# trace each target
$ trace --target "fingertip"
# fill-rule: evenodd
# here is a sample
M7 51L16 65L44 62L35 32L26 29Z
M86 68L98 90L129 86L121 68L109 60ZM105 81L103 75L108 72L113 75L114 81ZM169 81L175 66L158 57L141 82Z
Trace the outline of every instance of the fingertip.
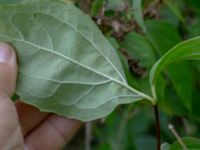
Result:
M0 63L8 63L14 59L15 60L16 60L15 53L14 49L7 43L0 42Z
M0 94L8 94L6 95L11 96L14 92L16 82L17 74L17 69L16 54L14 50L9 44L0 42Z

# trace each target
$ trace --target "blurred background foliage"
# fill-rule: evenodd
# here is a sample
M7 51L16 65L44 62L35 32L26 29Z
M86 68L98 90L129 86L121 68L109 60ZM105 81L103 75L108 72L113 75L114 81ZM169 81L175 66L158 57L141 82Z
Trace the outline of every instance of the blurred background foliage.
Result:
M104 34L116 50L120 58L123 65L128 82L132 86L148 94L150 93L148 77L152 65L165 53L176 44L184 40L200 35L200 0L108 0L77 0L73 2L94 20ZM156 148L155 123L155 119L152 106L143 101L135 104L125 105L120 106L110 115L103 119L87 123L80 130L75 137L66 147L66 149L75 150L155 150ZM168 128L169 123L172 123L181 137L191 136L200 138L200 63L196 61L185 61L179 62L169 66L161 75L157 84L157 90L160 118L162 143L173 143L176 139Z

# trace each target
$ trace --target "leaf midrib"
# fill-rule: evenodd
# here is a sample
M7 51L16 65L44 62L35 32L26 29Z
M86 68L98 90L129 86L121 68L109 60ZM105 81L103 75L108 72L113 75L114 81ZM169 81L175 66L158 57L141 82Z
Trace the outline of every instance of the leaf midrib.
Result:
M53 53L59 56L64 58L65 59L66 59L71 62L82 67L95 73L109 79L110 80L126 88L132 92L141 96L142 98L140 99L144 98L148 100L152 101L152 98L145 94L140 92L135 89L132 88L128 85L123 82L116 80L116 79L109 76L101 73L101 72L96 71L93 69L89 67L84 65L84 64L79 63L76 61L68 57L57 52L53 50L48 49L35 44L28 41L12 38L8 36L2 35L0 34L1 37L10 39L11 40L15 41L22 42L24 43L32 46L45 51L51 53Z
M20 71L18 72L21 73L21 74L31 78L36 78L34 79L42 80L46 81L53 82L60 84L77 84L92 85L99 85L111 82L111 80L106 80L98 82L93 83L91 82L74 82L76 81L65 82L52 79L47 79L36 76L33 76L24 72Z
M82 33L76 28L71 24L67 22L63 21L59 19L55 16L54 16L51 14L45 13L40 11L37 11L33 13L38 13L49 16L53 17L54 19L60 22L65 24L75 31L77 33L82 36L85 40L89 41L94 47L106 60L112 67L117 73L120 77L123 82L127 82L126 81L119 71L114 65L108 58L108 57L105 56L104 53L103 54L99 47L97 47L95 43L91 40L89 39Z

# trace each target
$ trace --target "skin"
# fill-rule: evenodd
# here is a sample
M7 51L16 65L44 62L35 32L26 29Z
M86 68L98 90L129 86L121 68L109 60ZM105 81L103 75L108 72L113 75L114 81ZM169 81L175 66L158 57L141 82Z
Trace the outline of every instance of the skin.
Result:
M81 126L81 122L52 114L41 112L35 108L29 105L23 103L19 100L13 103L10 98L13 94L15 89L16 84L17 70L16 55L14 50L8 44L4 43L0 43L0 149L3 150L42 150L46 149L51 150L58 150L62 149L65 144L69 141L80 127Z

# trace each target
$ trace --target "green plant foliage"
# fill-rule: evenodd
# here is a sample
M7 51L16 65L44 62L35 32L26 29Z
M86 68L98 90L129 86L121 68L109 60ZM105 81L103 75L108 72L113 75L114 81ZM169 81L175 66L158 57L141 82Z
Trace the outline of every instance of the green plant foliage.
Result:
M150 77L150 82L151 86L154 96L156 95L154 89L155 91L155 83L158 76L161 72L167 65L176 61L192 59L197 60L199 60L200 56L200 51L199 47L200 41L200 37L196 37L196 38L185 41L179 44L174 47L169 51L155 64L151 70Z
M194 85L193 76L191 65L189 62L177 62L173 64L168 66L167 71L165 74L169 79L171 81L175 91L176 91L177 97L176 95L174 96L178 98L172 98L169 93L167 88L163 89L165 90L160 91L160 87L165 85L163 84L165 83L160 83L158 82L156 86L159 88L156 90L158 94L163 92L168 93L161 97L158 96L158 98L163 107L171 113L172 112L175 114L181 114L185 115L191 108L191 101L192 93ZM146 22L147 28L147 38L153 46L158 55L161 56L163 55L176 44L180 42L181 38L175 28L167 22L165 21L152 21L152 20ZM178 107L180 108L175 108Z
M172 25L165 21L161 20L148 20L144 23L146 24L147 32L146 36L149 41L150 42L157 53L162 56L164 54L171 48L178 43L181 42L181 39L177 31Z
M126 0L113 0L115 1L111 0L107 0L106 3L106 7L104 7L108 10L122 10L123 8L121 7L124 7L124 2L128 1Z
M133 6L134 15L135 19L144 32L146 32L146 30L143 17L142 10L142 0L133 0L132 4Z
M26 1L24 0L0 0L0 4L3 3L1 4L12 3L16 3Z
M145 37L135 32L130 32L125 38L123 42L121 43L121 47L125 48L130 55L135 59L138 61L139 65L140 65L147 68L148 69L150 69L156 61L155 55L151 46L148 42Z
M176 17L177 15L177 18L181 20L183 23L184 19L179 8L180 7L178 7L176 2L172 0L164 0L164 1L174 14Z
M150 91L148 78L149 76L149 72L151 68L156 61L155 55L153 50L151 46L144 36L138 33L134 32L129 32L131 33L127 34L123 42L120 43L120 47L126 50L129 54L132 59L138 63L138 67L143 68L144 70L138 78L137 72L130 72L129 65L122 60L122 63L124 67L125 72L129 85L138 89L141 91L150 95L151 92Z
M173 124L179 136L199 137L200 133L200 100L200 65L199 61L200 55L200 4L199 0L82 0L0 0L0 42L7 42L13 46L17 53L19 65L17 87L13 100L21 98L23 102L34 106L42 111L50 112L84 121L99 119L91 123L91 130L82 128L76 139L66 146L66 150L82 150L84 146L84 141L94 150L155 150L158 139L155 135L159 128L158 124L155 120L155 108L158 108L160 124L161 144L161 150L179 150L183 149L172 133L168 128L169 123ZM198 150L200 141L195 138L181 138L188 150ZM92 133L86 136L82 133ZM86 16L80 9L87 13ZM113 111L117 105L117 109Z
M186 138L182 138L183 143L184 143L188 150L199 150L200 148L200 140L195 138L189 137L184 137ZM175 141L171 146L169 150L183 150L183 147L181 146L179 141Z
M103 6L104 0L95 0L92 4L91 11L92 17L94 15L98 15L98 14L102 8Z
M198 18L197 18L189 25L191 26L187 26L187 29L190 37L194 37L200 35L200 27L199 29L200 23L200 19Z
M194 69L190 66L192 66L191 62L187 61L183 62L177 62L170 65L168 67L169 74L168 74L177 94L180 99L180 101L181 105L182 105L189 110L191 109L192 94L194 89L194 84L192 83L196 82L194 80L194 72L191 70ZM181 77L180 75L181 73ZM185 82L182 82L183 81Z

